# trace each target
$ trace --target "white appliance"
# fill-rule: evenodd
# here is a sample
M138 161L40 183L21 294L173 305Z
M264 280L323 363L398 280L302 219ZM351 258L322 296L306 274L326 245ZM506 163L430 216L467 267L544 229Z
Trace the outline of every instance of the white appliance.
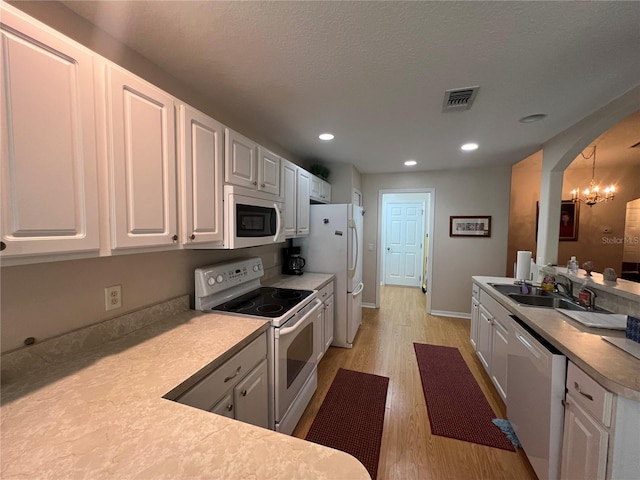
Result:
M322 317L321 303L315 290L300 290L260 286L260 277L264 275L262 261L257 257L226 263L198 268L195 272L195 306L197 310L236 315L269 319L272 324L268 332L268 360L270 428L291 435L317 387L317 361L322 348Z
M347 348L351 348L362 319L362 293L364 286L362 282L363 228L363 208L353 204L328 204L324 205L310 205L310 236L294 240L301 248L306 260L305 270L318 273L330 273L335 275L335 299L334 340L332 345Z
M508 345L507 372L507 416L538 478L553 480L560 478L564 409L563 403L565 395L566 357L560 353L552 346L531 331L516 317L512 316L515 321L510 333Z
M224 248L232 249L257 246L274 243L280 243L285 241L284 223L284 200L280 197L242 187L231 185L224 185L224 203L225 207L224 224Z

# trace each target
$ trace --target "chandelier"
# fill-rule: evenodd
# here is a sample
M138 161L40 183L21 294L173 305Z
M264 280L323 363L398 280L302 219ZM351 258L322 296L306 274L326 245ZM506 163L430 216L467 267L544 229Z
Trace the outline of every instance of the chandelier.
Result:
M588 157L581 153L582 157L588 160L588 159L593 158L592 167L592 177L588 187L582 192L582 196L580 196L580 189L577 188L571 191L572 196L572 200L575 204L580 201L590 206L613 199L615 194L615 186L610 186L604 189L604 194L601 194L598 186L595 181L596 146L594 145L592 154Z

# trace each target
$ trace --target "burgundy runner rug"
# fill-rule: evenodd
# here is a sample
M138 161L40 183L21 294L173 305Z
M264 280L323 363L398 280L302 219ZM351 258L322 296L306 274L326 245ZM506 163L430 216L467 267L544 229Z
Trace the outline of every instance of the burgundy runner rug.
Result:
M345 452L357 458L365 467L373 480L376 480L382 435L387 391L389 378L382 376L358 372L340 368L337 373L315 418L307 435L306 440Z
M492 421L496 416L458 349L453 347L414 343L414 347L420 373L432 434L448 437L507 450L515 451L514 447L503 433Z

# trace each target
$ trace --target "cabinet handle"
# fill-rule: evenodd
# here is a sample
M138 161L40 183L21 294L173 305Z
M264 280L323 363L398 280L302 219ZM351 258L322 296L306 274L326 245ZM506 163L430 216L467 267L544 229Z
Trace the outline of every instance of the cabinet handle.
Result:
M262 182L261 187L264 188L265 186L264 182L263 184Z
M231 380L237 376L240 372L241 370L241 366L238 366L236 372L232 375L224 379L224 383L225 383Z
M233 409L233 404L229 404L229 406L228 404L226 408L230 413Z
M579 384L576 382L574 382L574 387L577 392L591 401L593 401L594 400L592 395L586 393L581 391Z
M257 185L257 182L255 181L251 183L255 186Z
M195 234L192 233L190 236L190 239L193 240L196 238Z
M177 234L174 234L172 237L172 239L175 243L178 239L178 238Z
M241 394L243 397L246 397L247 393L248 393L246 389L242 391Z

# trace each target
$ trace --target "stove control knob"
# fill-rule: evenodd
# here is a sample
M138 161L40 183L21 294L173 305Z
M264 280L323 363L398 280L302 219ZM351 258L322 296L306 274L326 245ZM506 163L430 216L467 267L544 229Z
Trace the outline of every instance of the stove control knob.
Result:
M254 272L258 272L259 270L259 265L257 264L253 266L253 270Z
M213 286L215 283L215 279L213 277L209 277L207 281L207 282L209 286Z
M215 281L218 283L222 283L224 279L224 277L220 274L219 273L216 277Z

